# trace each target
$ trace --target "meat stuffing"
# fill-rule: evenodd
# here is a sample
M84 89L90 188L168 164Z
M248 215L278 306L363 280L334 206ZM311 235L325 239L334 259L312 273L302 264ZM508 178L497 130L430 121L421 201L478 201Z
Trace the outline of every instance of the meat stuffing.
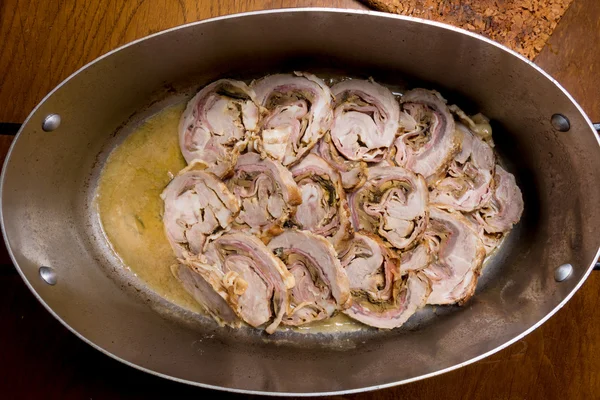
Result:
M235 328L247 325L273 333L279 325L299 326L343 313L360 323L381 329L399 328L424 305L464 304L473 295L485 260L519 221L525 205L514 176L497 163L489 120L481 114L469 116L456 105L449 105L437 91L413 88L397 98L389 89L371 80L345 79L330 88L323 80L307 72L266 76L249 84L224 78L206 86L190 101L180 121L180 149L189 165L176 176L162 192L164 230L178 261L170 270L183 287L218 324Z

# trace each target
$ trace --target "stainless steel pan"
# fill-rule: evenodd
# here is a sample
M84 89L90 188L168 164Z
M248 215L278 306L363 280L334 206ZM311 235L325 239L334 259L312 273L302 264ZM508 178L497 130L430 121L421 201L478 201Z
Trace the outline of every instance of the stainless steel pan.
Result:
M327 9L301 9L252 13L213 19L176 28L139 40L106 55L76 72L45 98L28 117L10 151L2 173L1 202L3 233L14 262L33 293L57 319L92 346L127 364L163 377L201 386L239 391L286 394L320 394L381 388L431 376L476 361L518 340L554 314L585 281L598 255L600 240L600 146L593 126L577 104L561 86L531 62L487 39L442 24L378 13ZM464 307L446 307L422 312L403 329L387 332L371 330L326 336L279 333L268 337L249 328L236 331L218 328L214 323L165 302L124 270L104 239L93 205L98 176L108 154L143 118L188 95L208 81L224 76L248 78L268 72L303 69L359 76L372 75L379 81L400 86L424 86L441 89L453 101L460 101L492 118L498 149L523 190L526 204L522 220L480 280L476 296Z

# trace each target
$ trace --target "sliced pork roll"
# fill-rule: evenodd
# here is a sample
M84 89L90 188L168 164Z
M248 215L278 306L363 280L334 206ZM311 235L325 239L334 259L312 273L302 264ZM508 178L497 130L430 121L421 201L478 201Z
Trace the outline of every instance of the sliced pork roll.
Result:
M334 120L331 130L331 137L334 144L340 153L349 160L373 162L381 161L396 137L400 112L398 103L389 89L372 81L356 79L349 79L341 82L333 86L331 90L336 100L334 108Z
M317 147L317 153L340 173L343 188L346 190L351 190L360 187L365 182L367 173L367 164L363 161L352 161L345 158L340 154L331 140L330 134L328 132L321 140Z
M424 232L427 220L428 191L427 186L423 178L401 167L374 167L369 169L366 183L359 189L349 194L349 203L352 215L352 222L355 230L363 230L377 233L391 245L397 249L402 250L412 247Z
M233 80L223 79L209 84L197 93L189 103L181 118L179 130L180 147L185 160L189 163L195 160L200 160L208 166L208 171L220 177L226 176L232 169L239 153L247 144L249 135L258 131L259 110L254 91L242 82Z
M267 333L273 333L289 308L289 299L288 290L294 286L294 277L287 270L281 261L257 238L247 233L235 231L221 235L207 244L205 253L201 256L189 257L180 260L185 266L205 280L220 297L225 300L238 317L253 327L259 327L271 321L265 328ZM198 290L206 291L205 286L199 286ZM196 298L202 302L205 298Z
M403 277L400 277L399 260L380 238L371 234L362 232L356 234L351 244L341 257L341 261L349 278L352 300L351 306L343 312L350 317L368 325L384 329L392 329L400 326L420 308L426 304L427 298L431 290L429 280L421 273L410 273Z
M446 177L437 183L430 194L430 203L441 208L466 212L470 212L480 208L487 202L492 194L490 186L494 174L495 160L492 148L469 129L461 123L456 123L457 129L462 138L462 149L450 164Z
M264 238L281 233L284 224L302 201L301 193L289 170L283 167L280 163L267 158L263 159L256 153L248 153L239 157L232 177L227 183L228 187L240 201L240 211L234 222L234 228L247 229L252 233Z
M307 230L324 237L337 249L341 249L352 235L353 231L350 220L350 212L347 204L346 197L339 174L324 160L315 154L309 154L291 169L292 174L301 191L302 202L298 207L292 219L293 223L303 230Z
M475 231L473 231L470 224L462 214L455 212L451 213L431 206L428 227L425 235L430 247L433 258L431 264L422 271L432 281L432 291L428 299L428 304L449 304L456 303L463 304L473 295L486 253L482 242Z
M282 322L287 325L296 326L327 318L337 310L342 310L348 307L350 299L350 292L348 279L337 257L337 253L331 244L325 239L309 232L289 229L280 235L272 239L267 246L271 251L281 259L295 279L295 285L291 291L291 310L284 318Z
M455 122L446 105L445 101L438 92L421 89L415 89L408 92L403 96L401 101L404 114L402 120L404 133L400 134L394 143L394 150L390 152L392 160L398 165L406 168L425 177L428 183L435 182L444 171L460 150L460 137L455 131Z
M520 219L523 211L524 205L522 194L516 183L515 177L502 168L500 165L496 165L495 170L493 188L493 193L490 199L481 209L474 213L474 217L482 226L486 233L492 234L497 233L503 233L509 231Z
M282 162L286 166L292 165L304 156L330 128L332 119L332 96L329 88L322 80L311 74L297 72L293 75L289 74L270 75L252 83L252 87L256 93L259 104L267 111L261 125L262 133L261 150L271 157Z
M241 321L225 299L219 295L205 279L188 266L181 264L176 264L171 267L172 273L182 285L185 290L195 299L205 312L215 320L221 326L229 326L235 328L241 327Z
M163 221L167 238L171 244L177 256L181 257L186 250L196 254L201 253L207 237L229 227L238 213L240 208L238 200L228 189L224 183L213 174L202 170L203 166L197 163L193 163L181 171L167 186L161 194L164 204Z

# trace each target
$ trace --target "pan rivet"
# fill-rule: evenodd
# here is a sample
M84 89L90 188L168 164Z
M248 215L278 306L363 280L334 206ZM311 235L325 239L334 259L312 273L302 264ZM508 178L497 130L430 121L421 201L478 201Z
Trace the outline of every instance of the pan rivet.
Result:
M561 282L565 280L570 277L573 272L573 268L571 264L564 264L555 269L554 277L557 282Z
M44 120L42 124L42 129L46 132L51 132L55 130L59 127L61 122L61 118L60 115L56 114L49 114Z
M570 130L570 122L567 117L561 114L555 114L551 116L551 121L553 128L561 132L566 132Z
M41 266L39 269L39 273L41 277L47 284L51 285L55 285L57 282L57 275L55 271L51 268L46 266Z

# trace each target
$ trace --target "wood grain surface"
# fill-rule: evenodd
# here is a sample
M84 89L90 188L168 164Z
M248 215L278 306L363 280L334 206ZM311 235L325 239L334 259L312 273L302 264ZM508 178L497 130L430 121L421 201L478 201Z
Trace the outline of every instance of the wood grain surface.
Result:
M301 6L329 6L359 8L364 7L353 0L239 0L233 1L203 0L90 0L86 1L64 0L0 0L0 122L22 122L31 110L55 85L89 61L118 46L148 34L184 23L224 14L270 8ZM477 363L431 379L376 392L338 397L356 399L600 399L600 272L595 272L566 306L540 328L510 347ZM4 265L0 273L0 398L36 399L200 398L218 393L172 382L143 373L116 362L78 339L51 316L30 293L12 267ZM600 53L596 44L600 38L600 2L596 0L575 0L536 61L560 80L582 105L592 118L600 119L598 87L600 83ZM0 157L5 155L11 138L0 134ZM222 397L243 398L239 395L221 395ZM6 258L0 257L0 263L6 264Z

